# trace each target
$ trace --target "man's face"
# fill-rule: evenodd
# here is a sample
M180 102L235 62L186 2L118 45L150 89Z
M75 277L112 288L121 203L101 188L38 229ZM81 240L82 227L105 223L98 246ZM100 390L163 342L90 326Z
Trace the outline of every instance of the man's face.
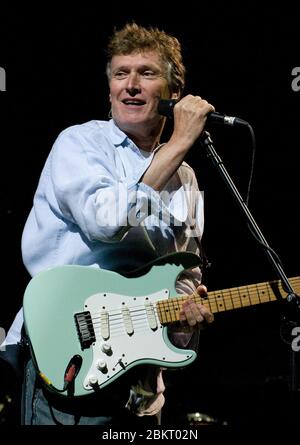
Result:
M129 133L133 133L143 131L149 132L162 125L162 117L158 115L157 110L158 101L162 98L169 98L170 94L164 65L158 53L152 52L135 53L128 55L114 55L111 61L110 98L113 118L122 130Z

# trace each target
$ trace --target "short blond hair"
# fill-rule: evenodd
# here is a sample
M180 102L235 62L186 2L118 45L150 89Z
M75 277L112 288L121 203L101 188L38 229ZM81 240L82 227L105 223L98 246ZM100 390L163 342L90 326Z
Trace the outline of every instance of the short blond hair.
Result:
M171 93L175 92L181 94L184 88L185 82L185 68L182 61L181 46L178 39L156 28L147 28L140 26L135 23L131 23L126 25L121 29L114 32L109 41L107 49L107 59L108 59L106 72L109 80L111 75L111 60L114 55L126 55L140 52L155 51L161 56L166 69L168 83Z

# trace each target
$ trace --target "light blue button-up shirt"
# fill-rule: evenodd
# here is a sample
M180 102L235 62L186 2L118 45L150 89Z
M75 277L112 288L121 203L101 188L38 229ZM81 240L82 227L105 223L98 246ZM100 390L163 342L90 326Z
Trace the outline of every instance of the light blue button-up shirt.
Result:
M104 268L121 272L138 267L159 256L176 251L191 251L198 252L196 237L200 238L203 231L203 195L199 192L194 171L184 162L168 183L162 193L158 193L140 180L152 161L154 153L149 154L142 151L112 121L93 121L69 127L60 134L54 144L43 169L34 198L33 206L26 223L22 238L22 252L24 264L32 276L47 268L67 264L78 264ZM184 274L180 287L183 292L193 291L200 282L201 274L198 267ZM19 314L14 327L12 331L19 332L23 317Z

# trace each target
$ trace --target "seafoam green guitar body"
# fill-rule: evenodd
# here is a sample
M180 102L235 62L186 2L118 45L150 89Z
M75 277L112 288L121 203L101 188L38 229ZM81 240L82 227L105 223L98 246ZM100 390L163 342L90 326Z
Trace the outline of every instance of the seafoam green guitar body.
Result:
M199 257L191 253L177 253L162 258L146 268L146 272L140 272L127 277L110 271L84 266L69 265L53 268L40 273L32 279L26 289L24 297L24 313L25 327L34 360L38 370L45 378L51 388L62 390L67 367L73 357L79 357L82 362L77 376L73 383L72 397L86 395L111 383L132 367L142 364L152 364L165 367L183 367L194 361L197 354L193 351L176 348L169 340L167 333L167 327L162 324L156 306L157 302L176 296L175 283L178 276L183 270L199 264Z

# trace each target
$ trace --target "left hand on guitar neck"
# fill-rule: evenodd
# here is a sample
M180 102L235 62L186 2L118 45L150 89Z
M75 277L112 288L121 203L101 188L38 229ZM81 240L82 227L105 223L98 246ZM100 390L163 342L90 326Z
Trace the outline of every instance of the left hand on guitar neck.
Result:
M211 323L214 319L214 315L203 305L195 303L192 299L193 295L191 295L191 299L187 299L182 305L182 309L180 313L180 323L184 326L188 325L189 326L194 327L198 324L204 322ZM207 288L201 284L196 289L197 294L203 298L207 298Z

